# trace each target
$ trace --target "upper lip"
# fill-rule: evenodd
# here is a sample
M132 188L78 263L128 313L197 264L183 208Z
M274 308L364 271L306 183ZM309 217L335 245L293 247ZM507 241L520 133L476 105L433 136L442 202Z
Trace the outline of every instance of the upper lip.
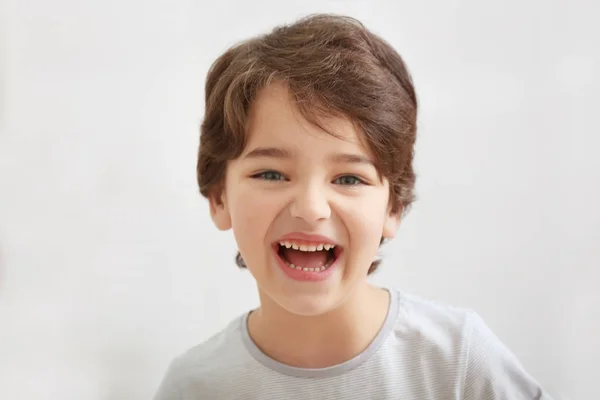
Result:
M327 237L322 235L308 234L300 232L294 232L285 235L278 239L278 242L287 241L291 241L308 243L315 244L327 244L336 245L337 243L333 240Z

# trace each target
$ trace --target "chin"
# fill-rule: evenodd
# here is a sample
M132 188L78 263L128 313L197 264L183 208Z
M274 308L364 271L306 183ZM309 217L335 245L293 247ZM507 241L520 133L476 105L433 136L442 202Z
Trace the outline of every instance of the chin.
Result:
M273 287L275 289L268 292L269 298L282 309L293 315L308 317L314 317L326 314L335 309L342 303L347 294L341 286L339 281L334 283L337 276L327 282L316 283L305 283L285 282Z
M348 257L340 257L340 253L337 253L335 262L327 279L316 281L301 281L290 278L284 271L281 261L271 257L271 273L263 275L259 284L260 291L269 298L269 303L275 304L281 309L293 315L307 317L314 317L324 315L339 307L357 285L348 285L345 269ZM353 281L359 277L351 277L349 280Z
M329 296L320 296L313 294L297 294L292 296L288 295L272 299L281 307L291 314L304 317L314 317L326 314L335 308L338 304Z

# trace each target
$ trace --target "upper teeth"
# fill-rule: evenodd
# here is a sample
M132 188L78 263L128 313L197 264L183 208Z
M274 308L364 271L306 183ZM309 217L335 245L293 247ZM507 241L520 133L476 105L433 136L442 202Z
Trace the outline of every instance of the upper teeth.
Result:
M293 242L283 241L278 243L284 247L307 252L311 252L325 250L329 250L335 247L335 245L329 244L307 245L301 245Z

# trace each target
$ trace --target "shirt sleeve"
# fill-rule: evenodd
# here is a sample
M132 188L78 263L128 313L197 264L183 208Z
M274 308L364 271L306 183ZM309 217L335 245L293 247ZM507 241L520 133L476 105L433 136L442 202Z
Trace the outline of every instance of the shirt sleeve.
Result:
M464 379L463 400L552 400L550 396L542 390L540 386L525 370L514 354L503 344L487 326L480 316L475 313L469 313L468 332L467 364Z
M179 375L177 372L177 359L174 359L171 363L153 399L154 400L184 400L180 390L179 385Z

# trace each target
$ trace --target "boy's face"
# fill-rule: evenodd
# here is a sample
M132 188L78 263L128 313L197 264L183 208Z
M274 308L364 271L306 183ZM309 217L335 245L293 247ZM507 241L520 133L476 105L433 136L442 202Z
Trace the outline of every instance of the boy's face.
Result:
M354 289L365 284L368 270L376 255L381 237L393 238L399 222L399 215L390 213L388 180L380 178L368 150L361 145L358 134L349 121L332 118L324 121L328 129L342 138L337 138L308 123L294 106L284 84L274 83L260 92L252 105L249 120L247 144L241 156L229 163L222 192L218 198L210 197L211 213L216 224L221 229L232 228L243 259L256 280L263 299L268 299L292 313L306 316L323 314L340 304ZM334 249L326 250L329 245L335 245Z

